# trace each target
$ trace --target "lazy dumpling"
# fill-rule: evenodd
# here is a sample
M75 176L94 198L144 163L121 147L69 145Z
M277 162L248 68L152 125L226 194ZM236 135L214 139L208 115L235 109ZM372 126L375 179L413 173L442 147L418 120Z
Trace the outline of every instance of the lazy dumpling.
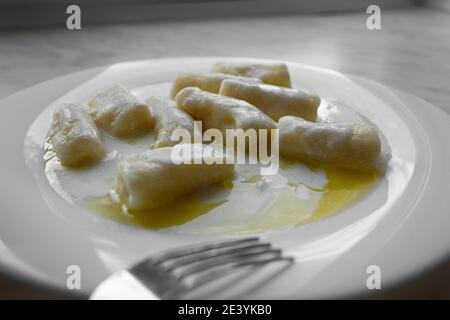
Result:
M223 165L215 159L223 158L224 154L217 150L213 153L202 153L204 145L200 144L184 145L147 150L143 153L129 156L120 162L113 189L122 203L132 210L155 208L166 204L184 195L206 186L222 182L234 175L234 165L222 161ZM177 147L182 147L193 156L191 164L176 164L172 158L172 150ZM199 164L195 164L199 160Z
M151 146L152 149L157 148L175 146L179 141L172 141L171 138L172 133L177 129L186 129L193 137L194 131L194 121L191 116L177 108L175 102L171 100L165 100L155 97L151 97L146 101L155 119L155 129L157 133L154 141Z
M277 121L281 117L289 115L300 117L313 122L317 116L317 110L320 104L321 100L319 96L309 93L305 91L264 84L254 84L233 80L226 80L222 83L219 94L246 101L255 106L274 120Z
M270 118L254 106L244 101L215 94L204 91L197 88L185 88L177 94L176 99L177 107L189 114L196 120L201 120L204 129L215 128L221 130L224 134L226 129L271 129L276 128L276 123Z
M263 83L286 87L291 87L291 81L289 72L285 63L257 63L224 61L216 63L212 68L212 71L222 73L248 77L260 79Z
M107 87L99 91L93 99L87 102L95 122L98 126L114 136L121 137L129 137L134 136L148 132L152 128L153 122L152 116L147 105L134 96L130 91L121 85L116 84Z
M99 132L91 117L86 110L79 106L72 104L64 104L55 110L50 130L48 135L54 151L63 166L72 167L80 167L101 160L105 154L104 146Z
M383 171L383 165L380 158L381 142L377 128L361 123L332 123L310 122L298 117L287 116L281 118L278 123L280 142L280 154L288 158L306 161L313 164L331 164L368 172L373 171Z
M170 95L172 98L175 97L178 92L187 87L196 87L202 90L214 93L219 93L220 87L222 82L227 79L238 79L241 81L249 83L262 83L259 79L254 78L242 77L221 73L202 73L187 72L178 74L176 78L173 83Z

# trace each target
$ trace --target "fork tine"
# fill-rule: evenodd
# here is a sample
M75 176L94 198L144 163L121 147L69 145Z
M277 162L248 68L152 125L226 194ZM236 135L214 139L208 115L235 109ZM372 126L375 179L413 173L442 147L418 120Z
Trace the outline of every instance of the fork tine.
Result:
M230 257L230 256L242 254L249 251L253 252L257 250L261 251L265 251L271 247L271 243L260 243L256 242L256 243L251 242L249 243L245 243L233 246L219 248L212 250L208 250L200 252L186 256L181 257L167 260L161 263L160 266L162 268L167 272L171 271L178 268L191 264L214 260L225 256Z
M280 249L267 249L254 252L246 252L238 254L228 255L222 256L217 258L210 261L199 261L199 263L190 266L182 267L177 270L173 270L174 275L180 280L194 274L202 272L209 269L228 264L232 264L234 263L248 260L250 258L253 262L259 257L270 255L276 257L281 256L282 252Z
M249 238L244 238L232 240L225 240L212 242L201 245L193 245L175 249L156 255L150 258L151 262L155 264L159 264L169 260L187 256L198 253L204 251L216 249L238 245L243 243L252 242L257 242L260 240L259 237L247 237Z
M260 259L245 261L238 261L218 266L215 268L210 269L199 274L191 275L192 278L190 282L187 276L182 281L183 286L175 288L167 292L165 292L169 295L174 294L178 296L182 295L189 291L197 288L205 284L218 279L224 277L232 272L242 268L252 266L260 268L266 266L267 264L279 262L285 262L291 264L296 260L292 257L278 256L264 259Z

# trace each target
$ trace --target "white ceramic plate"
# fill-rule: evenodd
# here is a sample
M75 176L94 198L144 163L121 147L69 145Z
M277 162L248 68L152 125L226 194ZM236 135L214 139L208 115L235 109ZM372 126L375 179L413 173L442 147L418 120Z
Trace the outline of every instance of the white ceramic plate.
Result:
M257 290L248 293L245 298L308 298L333 297L366 292L367 266L376 265L381 268L383 287L402 280L437 262L450 253L450 216L448 212L446 195L450 177L450 149L446 139L450 132L450 123L448 115L422 100L401 92L390 90L372 81L310 66L288 63L294 83L324 96L339 100L365 115L380 128L391 146L393 156L387 176L366 198L340 213L302 227L263 233L263 236L297 258L297 263ZM54 191L43 174L42 147L46 132L42 123L50 123L51 106L60 101L74 101L85 100L99 88L115 81L133 88L170 81L180 71L207 71L219 57L154 60L122 63L80 72L40 84L20 92L0 102L1 191L0 198L0 263L5 271L50 285L65 288L67 276L66 270L69 265L78 265L82 271L82 290L87 293L114 271L129 266L150 254L167 248L224 237L224 235L198 235L153 231L121 224L92 213L77 205L70 204Z

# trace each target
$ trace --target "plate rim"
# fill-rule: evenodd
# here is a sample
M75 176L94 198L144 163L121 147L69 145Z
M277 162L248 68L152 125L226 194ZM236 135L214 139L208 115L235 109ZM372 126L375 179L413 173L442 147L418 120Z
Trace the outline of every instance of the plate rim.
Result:
M450 125L450 115L438 107L421 98L394 88L387 87L375 81L357 75L344 73L327 68L317 67L311 65L294 62L286 61L286 63L297 65L308 68L317 69L324 71L330 71L338 73L351 78L360 78L376 84L388 89L394 93L399 92L399 93L408 95L413 98L425 103L433 108L433 113L436 112L440 113L446 117ZM37 284L42 285L50 289L61 289L60 285L57 285L41 279L31 276L25 272L15 270L4 263L3 256L0 255L0 271L10 277L33 284ZM46 84L72 79L78 75L82 75L91 72L95 72L111 65L106 65L104 66L96 67L82 70L44 81L16 92L0 100L0 104L21 95L26 91L37 88ZM195 59L197 60L208 59L248 59L266 61L277 61L272 59L266 59L243 57L232 57L210 56L200 57L175 57L171 58L149 59L119 62L114 64L147 62L150 61L159 61L160 63L164 63L164 61L171 61ZM429 268L437 262L435 261L430 263ZM419 273L418 269L413 273ZM407 110L413 113L410 109Z

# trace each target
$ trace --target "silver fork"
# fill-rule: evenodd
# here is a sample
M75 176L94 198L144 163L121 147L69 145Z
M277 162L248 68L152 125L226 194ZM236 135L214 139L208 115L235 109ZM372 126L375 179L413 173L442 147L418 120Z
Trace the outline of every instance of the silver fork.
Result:
M244 267L260 267L271 263L283 261L290 264L294 261L292 257L283 256L281 249L273 248L270 243L261 241L258 237L236 239L212 242L179 248L158 253L127 270L122 270L114 274L100 284L91 295L90 299L177 299L189 292Z

